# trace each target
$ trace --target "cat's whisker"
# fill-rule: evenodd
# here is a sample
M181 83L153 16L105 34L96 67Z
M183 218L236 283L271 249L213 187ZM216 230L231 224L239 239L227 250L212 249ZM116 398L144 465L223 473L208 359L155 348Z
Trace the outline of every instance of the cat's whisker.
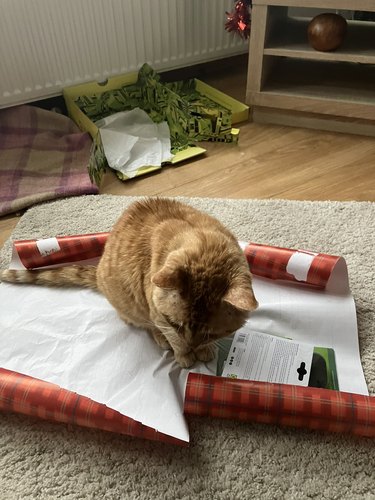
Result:
M148 320L144 321L145 324L151 327L155 327L159 329L160 330L170 330L171 328L171 327L164 325L159 324L151 321L146 321Z
M152 321L146 320L144 320L144 323L149 326L155 326L155 325Z
M173 327L169 326L160 325L160 324L153 323L153 326L157 327L159 330L163 332L163 331L168 332L174 331Z

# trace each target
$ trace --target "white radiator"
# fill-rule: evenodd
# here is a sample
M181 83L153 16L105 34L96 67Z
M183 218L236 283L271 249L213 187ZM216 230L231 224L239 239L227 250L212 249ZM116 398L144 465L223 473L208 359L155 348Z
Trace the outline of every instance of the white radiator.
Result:
M1 9L0 22L0 107L14 105L60 94L64 87L92 80L102 81L111 76L137 70L145 61L157 70L167 70L225 57L247 51L247 43L224 30L225 12L233 9L234 0L0 0Z

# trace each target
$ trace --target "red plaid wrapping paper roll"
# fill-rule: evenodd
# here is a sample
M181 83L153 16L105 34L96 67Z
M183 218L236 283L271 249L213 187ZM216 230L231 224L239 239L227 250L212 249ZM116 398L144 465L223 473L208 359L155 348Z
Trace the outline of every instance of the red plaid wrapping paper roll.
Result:
M27 269L33 269L52 266L58 266L97 259L101 256L109 233L98 233L51 238L44 240L23 240L14 242L14 250L17 254L23 266ZM271 279L278 279L302 283L287 271L288 261L298 250L249 243L244 250L251 272L255 275ZM314 256L309 269L305 283L311 286L324 288L332 272L340 257L323 254L306 253ZM39 245L43 241L47 242L45 251L41 252ZM48 241L50 241L50 251L48 247Z
M259 244L249 243L244 250L251 272L255 275L266 278L277 280L291 281L301 283L295 276L287 271L289 261L294 254L298 253L313 256L304 284L324 289L328 281L334 268L340 259L340 257L323 254L319 254L278 247L273 247Z
M214 377L201 374L190 373L188 379L185 395L184 410L186 414L190 414L243 421L274 424L325 431L352 434L369 437L375 437L375 397L353 394L332 390L244 380L237 380L221 377Z
M336 432L346 432L369 437L375 437L375 398L323 389L233 379L189 373L185 395L184 410L186 414L268 423ZM0 409L22 413L56 421L70 423L151 439L177 444L186 444L177 439L164 435L89 399L48 383L0 368ZM50 251L46 246L41 252L38 240L14 241L14 250L23 266L29 269L65 265L99 258L104 248L108 233L99 233L86 235L53 238ZM249 243L244 250L252 274L268 278L300 282L286 270L288 263L295 250ZM312 254L313 258L304 285L324 288L340 257L321 254Z
M27 376L8 370L0 368L0 410L14 412L51 421L74 424L90 428L94 428L168 443L186 446L185 442L161 433L134 420L125 416L118 412L79 394L63 389L54 384Z
M79 235L50 238L43 240L23 240L15 241L13 245L13 258L17 254L20 261L26 269L33 269L50 266L59 266L92 260L100 257L103 251L109 233L97 233L93 234ZM46 245L42 253L37 245L44 241Z

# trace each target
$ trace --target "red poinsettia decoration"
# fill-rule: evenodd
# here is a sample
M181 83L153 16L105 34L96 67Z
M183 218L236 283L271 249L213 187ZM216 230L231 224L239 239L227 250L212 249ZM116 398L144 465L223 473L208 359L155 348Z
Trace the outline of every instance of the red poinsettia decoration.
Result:
M226 12L227 17L227 21L225 24L225 29L230 32L236 32L245 39L249 38L250 32L251 8L252 0L237 0L235 4L235 8L232 13Z

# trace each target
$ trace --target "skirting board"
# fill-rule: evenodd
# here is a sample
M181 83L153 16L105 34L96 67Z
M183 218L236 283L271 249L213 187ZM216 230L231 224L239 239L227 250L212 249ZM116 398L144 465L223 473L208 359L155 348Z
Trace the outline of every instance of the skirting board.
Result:
M375 137L375 121L371 121L345 118L336 116L329 116L310 113L304 113L287 111L279 109L257 106L251 106L251 118L253 122L260 123L265 123L315 129L336 132L355 134Z

